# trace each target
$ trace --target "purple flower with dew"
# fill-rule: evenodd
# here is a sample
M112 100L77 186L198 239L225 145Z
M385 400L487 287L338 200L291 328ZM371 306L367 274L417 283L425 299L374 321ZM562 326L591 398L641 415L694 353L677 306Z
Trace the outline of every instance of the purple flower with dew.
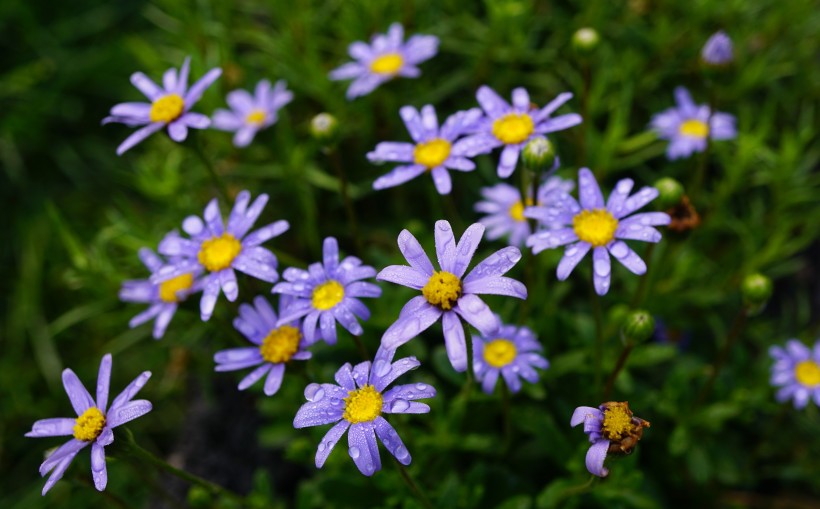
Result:
M274 283L278 280L276 255L259 245L285 232L289 227L288 221L280 220L248 233L259 216L268 200L268 195L260 194L249 207L251 195L246 189L238 194L226 227L223 222L217 200L213 199L204 209L204 221L197 216L189 216L183 222L182 228L191 238L187 239L174 232L167 235L159 245L159 253L176 258L172 265L163 267L152 275L151 282L160 283L190 272L202 271L206 273L202 282L203 293L200 303L201 318L204 322L210 318L221 290L230 301L235 301L238 295L238 288L234 269L269 283Z
M492 394L500 373L512 393L518 393L522 387L521 378L531 383L537 383L539 376L534 368L545 369L549 367L548 361L539 353L542 348L531 328L502 324L497 331L489 335L473 336L474 353L474 369L477 380L481 382L483 391L488 394Z
M378 274L377 279L391 282L419 290L423 293L413 298L403 307L397 320L387 329L382 338L382 346L386 348L396 348L418 335L441 318L447 354L454 369L459 372L467 370L467 353L465 335L459 316L486 336L492 333L501 325L498 318L478 295L483 294L503 295L526 299L528 289L520 282L502 275L508 271L521 259L521 253L518 248L510 246L494 253L475 266L465 278L464 274L483 236L484 226L477 223L469 226L457 244L450 224L443 219L435 223L435 243L437 257L441 270L436 271L417 239L407 230L403 230L398 237L399 248L410 266L391 265L385 268Z
M217 364L215 371L232 371L258 366L253 371L242 379L238 386L238 390L245 390L267 374L263 392L268 396L274 395L281 386L286 364L293 360L307 360L313 355L305 350L306 346L298 320L282 325L278 325L278 318L273 308L263 296L257 296L253 302L253 306L243 303L239 308L239 316L234 319L234 327L256 346L235 348L223 350L215 354L214 359ZM281 297L280 302L280 313L289 303L289 297Z
M727 113L717 112L711 113L708 105L696 105L687 89L683 87L678 87L674 90L677 106L668 109L653 116L650 127L655 130L660 138L670 140L666 153L668 159L673 160L684 157L689 157L692 153L705 151L707 144L707 139L718 140L734 139L737 135L735 124L735 117Z
M731 40L722 29L712 35L707 41L701 52L701 57L704 62L714 65L724 65L733 61L733 45Z
M415 78L421 74L418 64L431 58L437 53L439 39L431 35L414 35L404 42L404 30L401 24L393 23L389 28L387 34L379 34L374 36L370 45L360 41L349 44L348 52L355 62L347 63L330 72L330 80L354 80L345 94L348 100L368 94L383 83L396 77Z
M391 162L410 163L398 166L389 173L377 179L373 185L374 189L384 189L402 184L424 173L429 172L440 195L450 194L452 184L448 169L465 172L475 170L475 164L463 155L462 151L454 149L453 142L481 117L481 109L475 108L450 115L440 128L435 110L430 104L422 107L420 112L411 106L404 106L399 112L414 142L381 142L367 156L372 163Z
M634 416L627 402L606 402L597 408L582 406L576 408L573 413L570 424L574 427L582 423L584 424L584 432L588 434L591 445L586 456L586 466L589 472L599 477L606 477L610 471L603 466L608 453L629 454L643 435L643 428L650 427L650 422Z
M558 223L561 227L535 233L528 238L527 244L536 254L546 249L567 245L564 255L557 268L557 278L562 281L566 279L585 255L592 249L594 287L599 296L606 294L610 287L611 265L610 254L634 274L641 275L646 272L646 263L622 240L637 240L654 243L661 241L661 234L653 226L668 225L672 218L664 212L647 212L631 215L658 196L657 188L645 187L630 196L634 184L631 179L622 179L617 183L606 204L599 186L592 172L586 168L579 169L578 180L580 203L568 194L563 194L552 208L537 207L524 213L529 217L548 223Z
M303 332L308 346L321 339L331 345L337 342L336 320L352 334L358 336L362 335L363 329L357 319L367 320L371 316L368 309L359 298L375 298L381 296L381 289L375 284L360 280L374 277L377 271L371 266L363 265L360 259L350 256L339 262L339 251L336 239L332 237L326 237L323 244L323 261L312 264L305 270L290 267L283 272L284 281L275 285L271 292L292 296L293 302L280 312L279 325L304 317Z
M189 295L202 290L201 281L195 280L201 271L196 269L160 283L154 283L149 280L129 280L124 282L119 293L120 301L129 302L146 303L150 304L149 308L132 318L129 323L129 327L133 328L155 318L153 333L154 339L161 339L165 332L178 307L178 303L184 301ZM172 266L173 262L167 263L150 249L144 247L138 251L139 258L148 269L153 273L157 272L164 267Z
M78 452L91 444L91 468L96 490L103 491L107 484L107 472L104 447L114 442L113 429L151 411L152 405L148 400L132 400L152 375L149 371L145 371L130 383L113 401L108 408L110 379L112 363L111 354L105 354L100 364L95 401L71 369L65 369L62 374L63 385L74 410L77 414L77 418L51 418L36 421L25 437L38 437L73 436L73 438L52 452L41 465L39 471L43 477L52 472L42 491L43 496L63 476L69 465Z
M571 191L574 186L573 182L557 177L551 177L538 187L537 193L538 198L536 203L529 193L525 204L522 200L519 189L508 184L501 183L491 187L485 187L481 189L481 193L485 200L476 203L475 208L476 212L488 214L478 220L487 228L487 239L494 240L508 235L508 244L520 247L532 232L525 214L525 209L535 206L544 207L550 207L554 199ZM540 227L550 227L555 225L546 224Z
M132 127L142 126L118 146L116 153L120 155L156 132L167 126L169 136L175 141L180 142L186 140L188 128L204 129L210 126L210 120L208 116L190 111L191 107L199 100L204 92L221 74L221 68L211 69L188 89L190 57L187 57L178 73L174 67L164 73L161 87L141 72L133 73L130 79L133 85L149 99L150 103L135 102L121 103L111 108L110 115L103 119L102 123L122 123Z
M244 90L235 90L229 93L226 100L232 110L220 109L216 110L213 115L213 127L224 131L235 132L233 143L236 147L244 147L250 144L258 131L268 128L278 120L277 111L293 100L293 93L286 89L286 82L279 80L271 90L271 81L263 80L256 85L254 96Z
M376 437L380 440L387 450L403 465L410 465L411 459L410 454L395 430L381 414L418 414L430 412L429 406L416 400L436 396L436 390L430 385L423 383L399 385L385 391L392 381L421 364L414 356L392 361L395 351L379 347L373 362L367 361L352 366L348 362L335 373L336 384L322 384L312 383L306 387L304 392L307 402L298 411L292 423L296 429L335 423L318 445L315 462L317 468L321 468L336 444L348 429L348 453L362 474L370 476L382 468Z
M815 405L820 406L820 340L816 341L812 350L796 339L788 340L784 348L779 346L772 346L769 351L770 356L774 359L770 380L772 385L780 388L776 395L777 401L782 403L792 398L795 409L801 409L806 407L809 401L813 400Z
M498 177L508 178L515 169L521 151L529 140L536 136L566 129L581 123L582 119L580 115L573 113L551 118L551 114L572 97L572 93L562 93L541 109L534 108L530 101L530 96L524 88L515 88L512 93L512 106L508 103L493 90L487 86L478 88L477 99L486 116L477 122L471 131L475 133L458 141L453 148L468 157L491 152L495 148L504 146L497 167Z

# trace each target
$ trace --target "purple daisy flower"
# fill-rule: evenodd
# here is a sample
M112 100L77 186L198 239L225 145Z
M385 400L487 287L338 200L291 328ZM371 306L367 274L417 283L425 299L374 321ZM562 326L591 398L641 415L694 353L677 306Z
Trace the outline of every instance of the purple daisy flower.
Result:
M363 298L375 298L381 296L381 289L376 284L359 280L373 277L376 273L374 268L363 264L357 257L347 257L339 263L339 251L336 239L328 236L323 243L323 262L312 263L306 270L290 267L283 272L284 281L275 285L271 292L292 296L294 301L280 312L279 325L295 320L304 316L303 331L307 345L313 344L321 338L330 345L337 342L336 320L352 334L358 336L362 335L363 330L357 319L367 320L370 316L369 309L358 299Z
M208 116L190 111L191 107L199 100L204 92L221 74L221 68L213 68L188 89L190 57L186 57L178 75L175 68L169 69L163 74L162 88L141 72L133 73L130 80L151 102L150 103L132 102L117 104L110 110L110 116L103 119L102 123L123 123L131 127L144 126L136 131L120 144L116 151L119 156L149 136L167 126L169 135L174 141L181 142L186 139L188 128L204 129L210 126L210 120Z
M566 279L585 255L592 249L594 287L599 296L606 294L610 286L611 267L610 254L634 274L641 275L646 272L646 264L622 239L657 243L661 240L661 234L653 226L668 225L672 218L664 212L647 212L628 216L658 196L657 188L645 187L630 196L634 182L630 179L622 179L617 183L606 204L599 186L592 172L586 168L579 169L578 180L580 203L568 194L563 194L557 201L557 205L551 208L540 208L529 215L545 222L561 224L560 228L538 232L528 237L527 244L536 254L546 249L567 245L564 255L557 268L557 278L562 281Z
M786 342L785 348L778 346L772 346L768 352L775 362L772 367L771 380L772 385L780 388L776 394L777 401L782 403L792 398L795 409L805 408L811 398L817 406L820 406L820 339L816 342L811 350L800 341L793 339Z
M204 210L204 221L197 216L189 216L183 222L182 228L191 238L187 239L174 232L167 235L159 245L159 253L174 258L174 263L160 269L152 275L151 282L160 283L187 273L202 271L207 272L202 281L203 294L200 303L201 318L204 322L210 318L221 290L230 301L235 301L239 293L234 269L269 283L274 283L278 280L276 256L260 244L285 232L289 227L288 221L280 220L248 233L259 216L268 200L268 194L260 194L249 207L251 195L246 189L238 194L226 228L223 223L217 200L213 199Z
M733 48L732 41L724 31L720 30L712 35L707 41L701 52L701 57L704 62L713 65L724 65L733 61Z
M414 142L381 142L366 156L373 163L394 162L411 163L399 166L373 183L373 188L379 190L399 185L429 171L439 194L450 194L452 184L448 169L467 172L475 169L475 164L463 155L462 151L454 149L453 142L481 117L481 111L478 107L449 116L440 129L434 106L426 105L419 111L411 106L401 107L400 114Z
M178 307L178 303L186 300L188 296L202 290L201 281L195 279L202 270L194 270L157 284L147 280L129 280L124 282L119 293L120 300L125 302L150 303L149 308L132 318L129 323L130 328L136 327L156 317L153 330L153 337L160 340L165 332ZM174 265L164 261L149 248L141 248L138 253L139 258L152 274L166 267Z
M312 383L306 387L304 392L307 402L298 411L292 423L296 429L335 423L318 445L315 461L316 467L321 468L336 444L348 429L349 454L362 474L370 476L382 468L376 437L401 464L408 465L412 462L410 454L395 430L381 414L414 414L429 413L429 405L414 400L435 397L436 391L432 386L422 383L400 385L384 391L397 378L421 364L414 356L392 361L395 351L380 347L373 362L367 361L352 366L348 362L335 373L336 384L320 384Z
M277 315L264 296L257 296L254 300L254 305L242 304L239 308L239 316L233 320L234 327L256 346L235 348L223 350L215 354L214 359L217 364L215 371L232 371L259 366L239 382L238 389L245 390L267 374L263 392L268 396L273 396L281 386L286 364L292 360L307 360L313 355L305 349L307 345L303 337L298 320L279 326ZM283 296L280 302L280 312L287 307L289 299Z
M385 268L376 276L378 280L388 281L422 291L422 295L413 298L403 307L397 320L386 331L381 339L383 347L395 349L421 333L441 317L447 354L454 369L459 372L467 370L467 353L464 329L460 321L459 316L486 336L492 333L501 325L498 318L478 295L483 294L503 295L526 299L528 290L520 281L501 276L511 269L522 257L518 248L510 246L494 253L475 266L467 276L463 277L481 240L485 227L477 222L467 228L457 244L450 223L440 219L435 225L435 243L437 257L441 270L436 271L417 239L407 230L403 230L398 237L399 248L410 266L391 265Z
M522 200L520 191L515 187L508 184L501 183L491 187L485 187L480 190L485 201L476 202L475 211L488 214L478 220L487 228L487 239L494 240L508 235L508 245L520 247L532 232L525 213L526 209L534 206L543 207L550 207L555 198L570 192L574 186L573 182L557 177L551 177L539 186L537 191L538 199L534 202L530 192L525 204ZM551 225L541 225L546 228Z
M603 466L608 453L630 454L642 436L643 428L650 427L650 422L634 416L627 402L606 402L597 408L582 406L576 408L573 413L570 424L574 427L584 422L584 432L588 434L591 445L586 456L586 466L589 472L599 477L606 477L609 470Z
M737 135L735 124L735 117L727 113L717 112L711 113L708 105L696 105L687 89L683 87L677 87L675 91L676 107L670 108L653 116L650 127L655 130L660 138L670 140L666 153L668 159L673 160L684 157L689 157L692 153L705 151L707 144L707 138L714 140L734 139Z
M519 392L522 386L520 378L532 383L537 383L539 375L533 368L545 369L549 368L549 363L539 352L543 349L532 330L524 326L518 327L511 325L502 324L497 331L489 335L473 336L473 342L475 354L474 361L474 369L477 380L481 382L483 391L488 394L492 394L500 374L502 375L508 387L513 394Z
M482 86L478 89L476 97L486 116L477 123L472 130L475 133L458 141L453 148L468 157L491 152L495 148L504 146L497 167L498 177L508 178L515 169L521 151L529 140L536 136L566 129L581 123L582 119L578 114L572 113L553 118L549 116L574 95L570 93L562 93L541 109L534 108L530 101L530 97L525 88L515 88L512 93L512 106L488 86Z
M244 147L250 144L258 131L270 127L278 120L277 111L293 100L293 93L286 89L286 83L280 79L271 90L271 83L267 80L262 80L257 85L253 96L245 90L235 90L229 93L226 100L232 110L218 109L213 113L213 122L214 128L225 131L234 132L233 144L237 147Z
M348 52L355 61L343 65L330 73L330 80L344 80L355 79L346 92L348 101L367 94L383 83L396 77L415 78L421 74L418 64L431 58L437 53L439 39L431 35L414 35L404 43L404 31L401 23L393 23L386 34L379 34L374 36L370 45L360 41L349 44Z
M73 436L73 438L51 453L41 465L39 471L42 477L52 472L42 491L43 496L61 478L78 452L91 444L91 468L96 490L103 491L107 483L107 472L104 448L114 441L113 429L151 411L152 405L148 400L132 400L151 376L150 371L145 371L135 379L115 398L108 408L109 391L112 362L111 354L105 354L102 359L99 370L95 401L71 369L66 369L61 373L64 387L78 418L51 418L36 421L25 437L38 437Z

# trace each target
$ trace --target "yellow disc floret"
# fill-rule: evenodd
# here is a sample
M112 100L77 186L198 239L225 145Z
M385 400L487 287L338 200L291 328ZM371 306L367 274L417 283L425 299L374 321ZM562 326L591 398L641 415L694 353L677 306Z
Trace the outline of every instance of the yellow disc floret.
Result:
M796 381L802 385L808 387L814 387L820 385L820 364L810 360L806 360L798 363L795 368L794 373Z
M610 212L605 209L595 209L591 210L584 210L573 217L573 230L579 239L590 244L594 247L599 247L604 246L614 239L614 235L619 223Z
M262 125L265 121L267 117L265 112L259 109L255 109L248 114L245 119L246 123L250 124L257 127Z
M415 163L422 165L429 169L439 166L449 157L451 149L451 143L446 140L440 138L436 138L429 141L417 144L414 150L413 155Z
M381 414L383 403L383 398L373 385L368 384L359 389L348 392L348 396L344 399L345 407L343 415L344 419L353 424L372 421Z
M403 57L397 53L388 53L375 58L371 61L370 66L371 71L377 74L395 74L399 72L404 62Z
M628 435L633 431L634 425L632 421L632 413L627 403L614 402L610 402L605 409L602 427L602 433L604 437L610 440L619 440Z
M524 214L525 207L530 207L534 205L533 199L529 198L526 200L526 204L520 200L515 202L509 209L509 214L512 219L519 222L523 222L527 220Z
M509 113L495 120L492 127L492 134L499 140L506 144L517 144L526 141L534 131L534 124L531 117L525 113Z
M501 368L511 363L516 357L517 353L517 349L514 343L506 339L497 338L486 343L483 351L484 360L490 365L496 368Z
M450 310L456 303L462 294L462 287L460 279L452 273L444 271L434 272L426 284L422 289L422 293L426 300L431 304L437 306L443 310Z
M293 355L297 352L301 338L301 334L298 328L289 325L285 325L278 328L271 330L264 339L262 344L259 349L261 354L265 361L276 364L289 361Z
M208 271L219 271L224 269L230 267L233 261L240 253L242 249L241 243L232 235L226 232L219 237L213 237L210 239L202 242L198 256L198 260Z
M176 94L168 94L157 99L152 103L149 116L152 122L158 122L169 123L177 119L183 113L185 105L182 97Z
M704 138L708 136L709 132L709 128L708 124L702 121L694 119L690 119L680 123L679 132L681 135L699 138Z
M333 280L329 280L314 288L312 296L312 304L315 309L322 310L330 310L343 300L345 294L344 287L337 281Z
M194 281L193 273L187 273L163 282L159 286L159 296L162 301L170 303L178 302L179 300L184 300L184 297L180 299L177 293L190 289Z
M94 441L101 433L105 426L106 422L105 415L97 407L90 407L81 414L76 420L73 430L74 437L78 440L88 442Z

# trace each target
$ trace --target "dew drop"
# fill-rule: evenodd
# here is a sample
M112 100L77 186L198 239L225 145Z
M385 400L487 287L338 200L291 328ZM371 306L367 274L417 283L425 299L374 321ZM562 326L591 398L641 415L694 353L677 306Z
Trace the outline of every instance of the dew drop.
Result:
M320 401L324 396L325 392L320 385L315 383L311 383L305 388L304 393L306 400L313 402Z
M620 242L616 242L610 249L611 254L618 258L622 258L627 255L628 250L627 246Z
M319 453L323 452L325 450L326 446L324 442L320 442L317 449Z
M403 399L397 399L392 403L391 407L391 411L397 413L403 412L409 408L409 402Z
M349 454L351 458L356 459L360 456L360 450L356 447L351 447L349 450Z
M416 389L420 391L423 391L427 389L427 385L425 384L419 383L415 385Z
M407 458L409 456L409 452L407 450L404 446L400 445L401 446L398 446L394 452L394 456L399 460L403 460Z
M373 368L374 373L379 377L382 377L388 374L390 370L390 364L382 359L375 361Z

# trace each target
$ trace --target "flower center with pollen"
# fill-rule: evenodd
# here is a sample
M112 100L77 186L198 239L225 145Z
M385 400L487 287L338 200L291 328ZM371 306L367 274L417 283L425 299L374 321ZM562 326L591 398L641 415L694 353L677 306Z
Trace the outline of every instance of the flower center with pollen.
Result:
M808 360L797 363L794 372L796 381L802 385L809 387L814 387L820 385L820 366L818 363Z
M353 424L372 421L381 414L383 403L383 398L373 385L368 384L359 389L348 392L348 396L344 398L345 406L343 418Z
M377 74L396 74L401 68L404 62L403 57L397 53L388 53L375 58L371 61L370 66L371 71Z
M530 207L534 205L534 201L530 198L526 199L526 204L520 200L515 202L509 209L509 214L512 219L519 222L523 222L527 220L524 214L525 207Z
M429 169L439 166L449 157L451 149L451 143L441 138L436 138L429 141L420 143L416 145L413 154L415 163L422 165Z
M315 287L312 296L312 304L315 309L322 310L328 310L334 307L340 302L341 302L345 295L344 288L340 283L334 280L330 280Z
M106 419L102 411L95 407L90 407L81 414L76 420L73 430L74 437L78 440L88 442L94 441L101 433L106 424Z
M450 310L455 304L462 294L462 287L460 279L454 274L444 271L434 272L426 284L422 289L422 293L426 300L431 304L437 306L443 310Z
M709 132L709 128L708 124L700 120L690 119L682 122L679 129L679 133L684 136L687 136L699 138L704 138L708 136Z
M610 212L605 209L595 209L591 210L584 210L573 217L573 229L579 239L590 244L594 247L599 247L604 246L614 239L614 235L619 223Z
M199 261L208 271L219 271L229 267L241 251L242 245L234 236L229 233L224 233L219 237L213 237L210 239L202 242L198 256Z
M169 123L178 118L183 112L185 104L182 98L176 94L168 94L157 99L152 103L149 115L151 122L156 122Z
M513 342L506 339L497 338L485 344L483 355L485 361L490 365L496 368L501 368L511 363L515 358L517 354L517 349Z
M298 328L286 325L281 327L271 330L264 339L259 349L261 354L265 361L276 364L289 361L293 355L297 352L301 338L301 334Z
M499 140L506 144L516 144L521 143L528 139L534 130L534 124L530 116L524 113L519 114L515 113L509 113L495 120L492 126L492 134Z
M184 294L182 297L178 297L178 292L181 292L190 289L193 284L194 278L192 273L187 273L163 282L159 286L159 296L162 301L170 303L178 302L180 300L184 300Z
M604 412L604 416L602 426L602 433L604 437L610 440L619 440L631 433L634 427L632 420L632 413L626 404L613 402L609 404Z
M250 112L245 118L246 123L256 127L260 126L264 123L266 119L266 115L264 111L259 109L255 109Z

